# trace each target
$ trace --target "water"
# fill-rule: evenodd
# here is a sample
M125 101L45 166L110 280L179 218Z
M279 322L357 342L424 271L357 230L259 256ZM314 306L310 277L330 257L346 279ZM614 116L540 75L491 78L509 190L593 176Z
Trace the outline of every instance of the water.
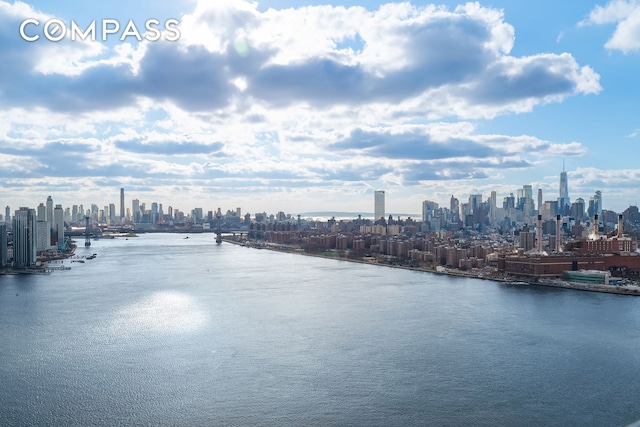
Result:
M307 426L352 425L533 425L584 426L625 425L640 418L640 298L529 286L516 286L237 247L229 244L215 245L213 235L152 235L135 238L96 241L91 248L78 247L78 254L98 253L98 258L46 276L0 276L0 425L303 425Z

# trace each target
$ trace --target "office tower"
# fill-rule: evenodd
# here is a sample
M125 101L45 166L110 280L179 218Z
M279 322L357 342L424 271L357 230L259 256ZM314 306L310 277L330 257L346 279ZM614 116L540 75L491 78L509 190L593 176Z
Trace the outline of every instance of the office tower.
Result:
M475 212L482 202L482 195L480 194L473 194L469 196L469 206L470 212L468 212L472 214Z
M6 223L10 222L11 218L10 211L10 207L8 206L6 206L5 211L5 223Z
M576 219L581 221L584 217L585 207L585 203L583 199L582 198L578 198L572 203L571 208L571 216Z
M78 205L72 205L71 221L74 222L79 220L78 215Z
M600 217L602 214L603 205L602 202L602 194L600 190L596 191L594 197L595 209L595 213L599 215Z
M120 222L123 223L124 223L125 217L124 190L124 188L121 188L120 191Z
M490 214L492 218L496 215L497 203L497 195L496 191L491 191L490 196L490 207L489 205L490 210Z
M40 203L38 207L37 208L37 215L36 220L39 221L45 221L46 223L46 206L43 204L45 203Z
M62 205L58 204L55 207L53 215L53 224L54 234L56 241L57 247L62 247L64 243L64 221L63 210Z
M116 211L115 204L111 203L108 207L108 223L110 224L114 224L117 222L115 221L116 215Z
M46 250L50 248L50 230L48 224L48 222L43 220L37 219L36 222L36 250L38 253Z
M168 209L168 216L173 219L174 211L173 207L171 206L169 206Z
M36 211L27 207L21 207L15 213L13 220L13 266L19 268L24 268L34 265L36 261Z
M0 224L0 267L5 267L8 263L8 251L7 232L7 228L6 224Z
M558 202L560 212L564 212L566 208L571 206L568 191L568 186L567 173L565 172L563 166L563 170L560 175L559 197Z
M54 207L53 203L52 198L51 196L48 196L46 202L46 221L48 221L51 225L53 222L53 211Z
M543 201L542 189L538 189L537 195L538 203L537 205L538 213L540 213L542 207Z
M49 246L53 246L57 243L53 240L53 200L50 195L48 198L47 196L47 217L44 219L46 220L49 227L49 233L47 237L47 241Z
M512 192L509 196L504 198L503 201L503 208L506 210L515 208L515 198L513 194Z
M532 199L532 186L530 185L524 185L523 188L524 198L527 199Z
M459 218L459 200L452 195L450 201L450 206L451 218L454 222L455 221Z
M374 220L384 219L385 213L385 190L374 191Z
M241 215L241 208L239 207L237 208L236 209L236 214L240 219Z
M138 199L133 199L132 202L132 219L134 223L140 223L140 203Z
M432 217L436 216L435 215L435 210L436 212L439 208L439 207L438 203L432 201L426 200L424 200L422 206L422 221L425 222L431 221Z
M156 224L158 221L158 203L154 202L151 205L151 224Z

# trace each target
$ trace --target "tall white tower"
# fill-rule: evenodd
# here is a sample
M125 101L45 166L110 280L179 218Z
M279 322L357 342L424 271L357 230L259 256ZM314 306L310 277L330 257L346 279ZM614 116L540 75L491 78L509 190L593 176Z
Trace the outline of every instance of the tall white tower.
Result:
M374 219L375 221L379 220L385 216L385 191L381 190L374 192Z

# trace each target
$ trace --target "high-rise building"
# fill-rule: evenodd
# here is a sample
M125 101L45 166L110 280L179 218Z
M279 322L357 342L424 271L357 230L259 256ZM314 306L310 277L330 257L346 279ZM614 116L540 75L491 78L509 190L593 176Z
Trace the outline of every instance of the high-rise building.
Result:
M571 210L571 216L576 219L578 220L582 220L584 218L585 204L584 200L582 198L578 198L572 203Z
M384 218L385 214L385 190L374 191L374 220L376 221Z
M155 224L154 225L158 222L158 216L159 212L158 207L158 203L154 202L151 205L151 224Z
M52 197L48 195L46 202L46 221L48 221L51 225L53 222L53 211L54 207Z
M46 223L46 206L43 204L45 203L40 203L38 207L37 208L37 221L45 221Z
M65 239L64 234L64 215L62 205L58 204L54 207L53 220L53 224L54 234L56 241L57 247L62 247Z
M115 224L116 212L115 204L111 203L110 203L108 207L108 224L113 225L111 224Z
M563 167L563 170L560 175L560 182L559 191L558 206L560 213L564 213L565 209L570 207L571 205L568 190L568 185L567 174Z
M459 216L459 200L452 195L450 201L450 205L451 219L454 221L458 220Z
M603 205L602 202L602 193L599 189L597 192L596 190L594 197L595 209L595 213L599 215L600 217L602 214Z
M537 204L538 214L542 213L541 212L543 201L542 189L538 189L537 196L537 200L538 198Z
M138 199L133 199L132 202L132 219L134 223L140 223L140 203Z
M15 213L13 220L13 266L19 268L29 267L35 264L36 260L36 211L27 207L21 207Z
M10 208L9 206L6 206L5 211L5 223L9 223L11 221Z
M48 244L51 245L55 245L56 241L54 240L53 233L53 201L51 196L48 196L46 202L46 220L48 224L49 232L49 240Z
M50 248L50 230L47 221L36 219L36 251L41 252L46 250Z
M4 224L0 224L0 267L5 267L8 263L8 255L7 228L6 224L2 223Z
M123 223L124 223L125 219L125 205L124 188L121 188L120 191L120 222Z
M439 207L438 203L432 201L426 200L424 200L422 206L422 221L425 222L431 221L434 216L436 216L436 212L439 208Z
M480 194L473 194L469 196L469 205L470 213L473 214L482 203L482 195Z

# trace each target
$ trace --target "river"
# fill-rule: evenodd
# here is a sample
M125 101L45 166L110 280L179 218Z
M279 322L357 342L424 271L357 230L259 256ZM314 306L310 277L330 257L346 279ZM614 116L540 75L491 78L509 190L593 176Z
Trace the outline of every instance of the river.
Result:
M78 247L77 255L97 254L97 258L81 263L64 262L73 268L48 275L0 276L0 425L170 425L174 426L333 425L391 426L528 425L586 426L625 425L640 419L640 298L533 286L522 286L246 248L225 243L216 246L213 235L149 234L134 238L93 241L91 248Z

